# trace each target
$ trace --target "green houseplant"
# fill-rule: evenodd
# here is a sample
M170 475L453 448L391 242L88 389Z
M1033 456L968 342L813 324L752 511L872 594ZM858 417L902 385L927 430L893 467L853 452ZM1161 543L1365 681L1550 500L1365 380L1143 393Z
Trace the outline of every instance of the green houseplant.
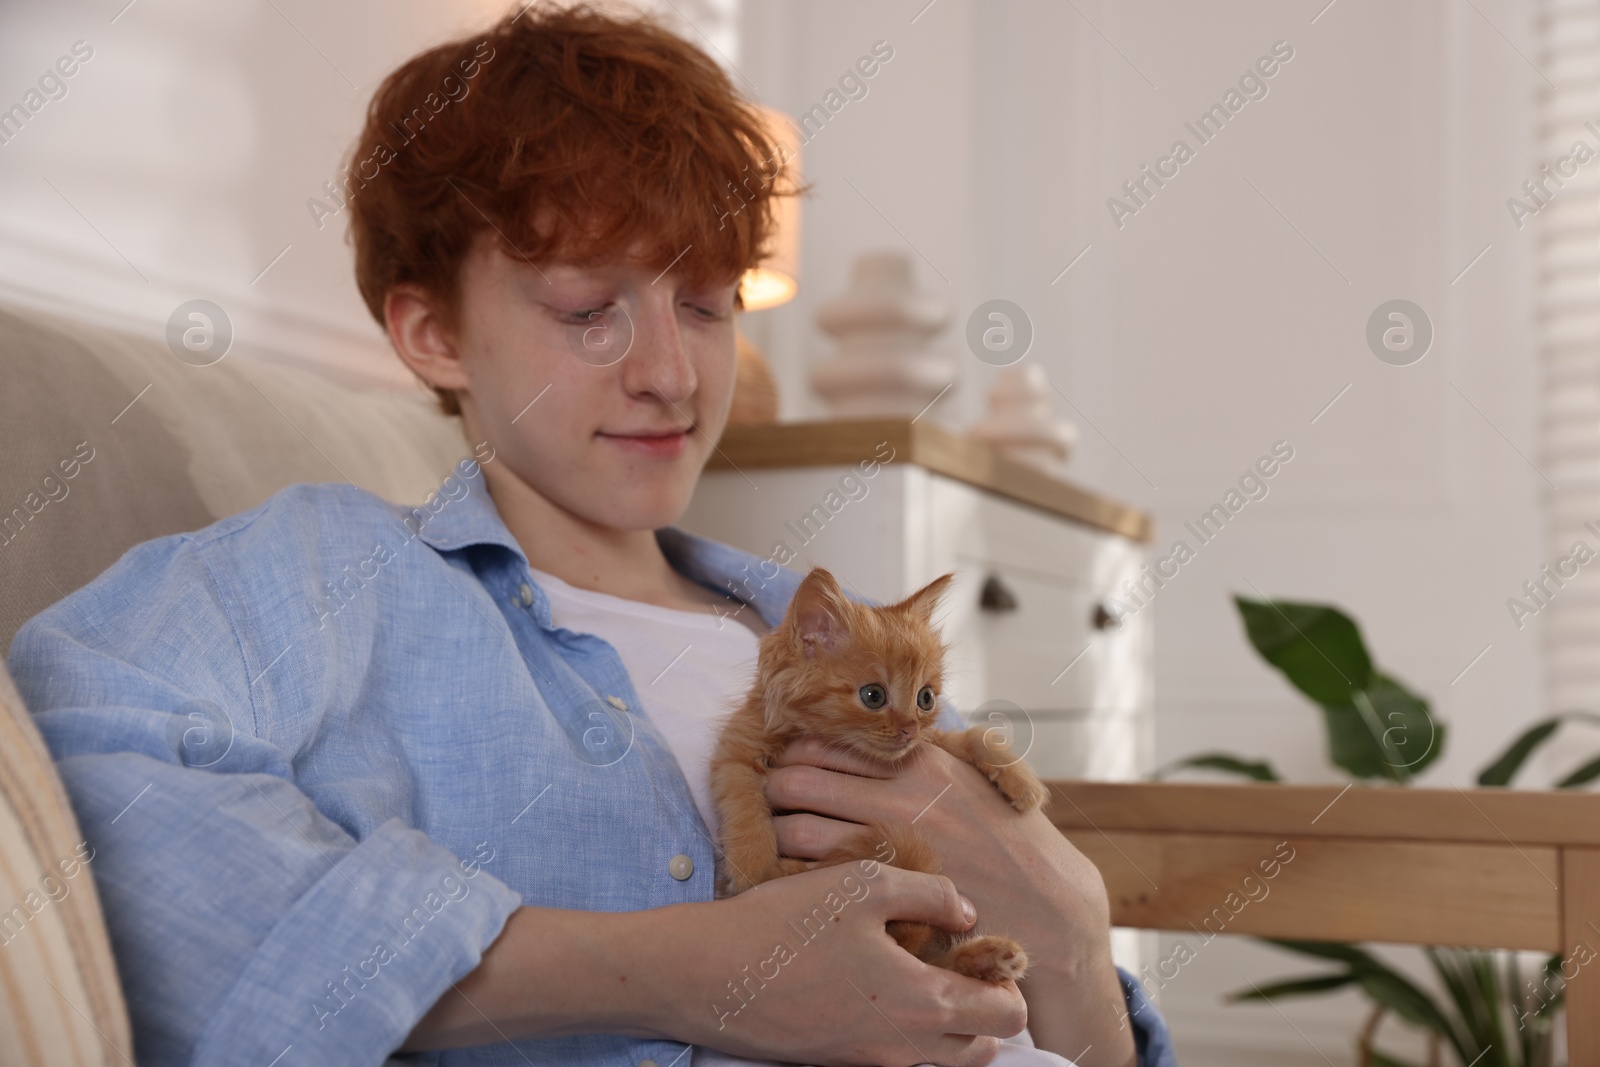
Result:
M1552 954L1538 968L1526 969L1514 952L1431 947L1423 950L1439 986L1439 994L1428 991L1359 945L1272 939L1266 943L1334 965L1334 969L1236 992L1230 1000L1274 1000L1354 988L1370 999L1373 1008L1356 1042L1361 1064L1379 1067L1420 1067L1376 1047L1378 1027L1390 1014L1428 1034L1428 1067L1438 1065L1444 1045L1470 1067L1554 1067L1554 1029L1563 1004L1562 956ZM1447 729L1433 717L1427 701L1376 665L1354 620L1333 605L1234 597L1248 639L1259 654L1322 711L1330 762L1358 781L1404 787L1442 753ZM1507 786L1534 752L1567 724L1600 724L1600 716L1574 711L1554 716L1530 727L1477 776L1480 787ZM1202 768L1269 783L1283 780L1269 762L1220 751L1189 756L1158 771L1156 778L1187 768ZM1573 768L1554 787L1578 788L1600 778L1599 756Z

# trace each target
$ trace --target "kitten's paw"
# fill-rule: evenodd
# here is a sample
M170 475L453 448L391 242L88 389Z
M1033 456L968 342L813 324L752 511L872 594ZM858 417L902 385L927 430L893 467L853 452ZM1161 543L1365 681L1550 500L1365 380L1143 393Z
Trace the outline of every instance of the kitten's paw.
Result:
M716 894L719 899L735 896L745 892L754 887L757 883L741 874L731 870L718 876Z
M948 969L967 976L997 983L1008 979L1016 981L1023 978L1029 965L1026 953L1018 942L1006 937L990 935L973 938L960 943L952 948L943 962Z
M996 768L991 778L1003 796L1020 812L1030 812L1043 806L1048 797L1047 791L1040 780L1026 765L1019 763Z
M1006 799L1020 812L1029 812L1042 806L1048 797L1046 791L1035 773L1005 742L991 736L992 731L976 727L969 731L967 740L971 761L997 788Z

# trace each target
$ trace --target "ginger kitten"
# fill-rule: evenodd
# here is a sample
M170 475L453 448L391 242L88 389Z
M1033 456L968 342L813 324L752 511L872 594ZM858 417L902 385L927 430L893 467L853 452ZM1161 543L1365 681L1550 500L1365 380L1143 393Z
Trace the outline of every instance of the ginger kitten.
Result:
M938 874L939 859L915 831L869 827L817 864L779 856L772 814L763 789L774 759L789 742L807 735L879 763L897 765L924 745L935 744L981 770L1019 812L1041 808L1047 794L1035 775L983 726L949 732L935 729L944 647L930 620L939 597L954 576L947 573L896 604L874 608L850 602L828 570L816 567L802 581L782 622L761 638L757 679L743 705L726 721L711 763L712 790L720 821L723 853L718 864L719 895L734 895L773 878L859 859L883 859L885 844L892 850L892 866ZM1014 939L995 935L952 934L922 923L895 921L887 928L896 941L925 962L984 980L1021 979L1027 967L1026 953Z

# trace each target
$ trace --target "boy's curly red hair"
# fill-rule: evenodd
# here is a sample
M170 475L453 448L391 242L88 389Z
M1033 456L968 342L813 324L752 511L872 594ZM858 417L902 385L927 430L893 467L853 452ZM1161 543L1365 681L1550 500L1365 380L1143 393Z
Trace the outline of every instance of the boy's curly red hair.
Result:
M431 295L448 332L459 327L459 270L475 237L490 230L505 254L537 264L554 261L591 264L612 260L638 243L646 250L646 265L681 272L694 282L731 281L760 260L774 227L772 196L790 194L782 148L718 66L699 50L648 16L611 14L583 3L577 6L534 6L504 17L486 32L439 45L414 57L388 76L374 95L347 169L357 284L370 313L383 326L385 294L395 285L413 282ZM453 394L440 391L441 408L458 413Z

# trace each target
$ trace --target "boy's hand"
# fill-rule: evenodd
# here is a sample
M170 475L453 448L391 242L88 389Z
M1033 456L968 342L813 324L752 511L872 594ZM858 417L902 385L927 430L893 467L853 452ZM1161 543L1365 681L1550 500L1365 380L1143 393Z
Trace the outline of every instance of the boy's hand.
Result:
M897 767L884 766L810 739L794 742L780 755L766 785L772 808L795 813L774 818L781 853L798 859L819 858L870 823L916 828L942 857L944 873L977 905L985 933L1002 933L1018 939L1030 955L1030 974L1021 984L1030 1008L1034 1043L1091 1067L1133 1063L1134 1049L1123 993L1110 955L1108 899L1100 873L1038 810L1019 814L978 770L933 744L923 745Z
M947 878L904 871L867 861L824 868L771 881L727 900L663 910L682 913L677 922L662 924L660 955L644 977L666 1015L655 1023L662 1033L741 1056L819 1064L933 1064L981 1067L997 1055L1001 1038L1019 1033L1027 1023L1026 1006L1014 983L989 984L926 965L896 944L883 929L893 919L924 921L955 932L971 928L970 908Z

